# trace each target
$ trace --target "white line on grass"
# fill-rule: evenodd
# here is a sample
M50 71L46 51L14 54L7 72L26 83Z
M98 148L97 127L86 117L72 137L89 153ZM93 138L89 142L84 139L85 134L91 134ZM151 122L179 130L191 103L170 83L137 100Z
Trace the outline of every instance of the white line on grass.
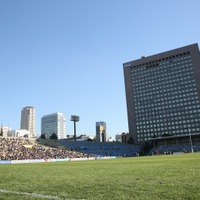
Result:
M38 198L50 199L55 200L78 200L78 199L65 199L57 197L58 196L45 195L34 193L20 192L9 190L0 189L0 193L7 193L20 195L24 195L33 197ZM83 200L85 199L81 199ZM82 200L80 199L79 200Z

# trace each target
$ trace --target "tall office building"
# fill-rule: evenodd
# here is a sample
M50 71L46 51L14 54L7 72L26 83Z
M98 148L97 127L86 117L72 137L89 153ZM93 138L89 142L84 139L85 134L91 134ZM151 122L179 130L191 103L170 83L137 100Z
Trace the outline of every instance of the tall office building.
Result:
M35 108L32 106L26 106L28 107L24 107L21 112L21 129L25 129L30 131L31 137L34 137L35 135Z
M66 118L64 114L59 112L55 113L49 114L48 115L44 115L41 120L41 134L45 134L47 138L51 137L51 136L54 132L57 136L59 140L60 139L66 138Z
M106 141L107 136L106 127L106 123L102 121L98 122L96 122L96 141L99 142L106 142L107 140Z
M200 133L200 52L197 44L193 44L184 47L150 56L129 62L123 64L126 95L127 109L129 132L136 144L143 143L151 138L169 135L174 135L174 136Z

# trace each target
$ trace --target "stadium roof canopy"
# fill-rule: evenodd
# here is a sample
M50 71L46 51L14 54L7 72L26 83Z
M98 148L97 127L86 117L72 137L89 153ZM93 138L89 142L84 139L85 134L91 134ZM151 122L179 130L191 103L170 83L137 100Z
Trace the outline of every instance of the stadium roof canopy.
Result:
M151 138L150 141L155 141L164 140L177 139L181 138L190 137L190 134L186 134L184 135L177 135L173 136L175 135L171 136L167 136L161 137ZM191 134L191 137L200 137L200 133L195 133L197 134Z

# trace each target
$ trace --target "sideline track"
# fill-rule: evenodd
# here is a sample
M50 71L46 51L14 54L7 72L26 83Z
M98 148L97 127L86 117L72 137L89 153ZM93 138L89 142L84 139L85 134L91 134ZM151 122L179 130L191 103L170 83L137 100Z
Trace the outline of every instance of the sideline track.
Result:
M37 198L45 199L58 200L86 200L84 199L72 199L60 198L56 196L46 195L34 193L20 192L9 190L0 189L0 193L6 193L10 194L8 193L12 194L21 195L29 196Z

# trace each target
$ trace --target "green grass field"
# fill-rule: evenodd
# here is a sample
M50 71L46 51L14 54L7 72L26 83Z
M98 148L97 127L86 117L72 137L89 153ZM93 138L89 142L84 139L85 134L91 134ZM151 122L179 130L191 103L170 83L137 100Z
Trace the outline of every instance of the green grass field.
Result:
M23 164L5 165L0 165L0 199L24 200L27 199L53 199L57 200L64 199L70 200L75 199L99 200L114 199L146 199L150 200L163 199L183 199L200 200L200 153L188 154L143 157L125 158L107 160L85 161L48 163Z

